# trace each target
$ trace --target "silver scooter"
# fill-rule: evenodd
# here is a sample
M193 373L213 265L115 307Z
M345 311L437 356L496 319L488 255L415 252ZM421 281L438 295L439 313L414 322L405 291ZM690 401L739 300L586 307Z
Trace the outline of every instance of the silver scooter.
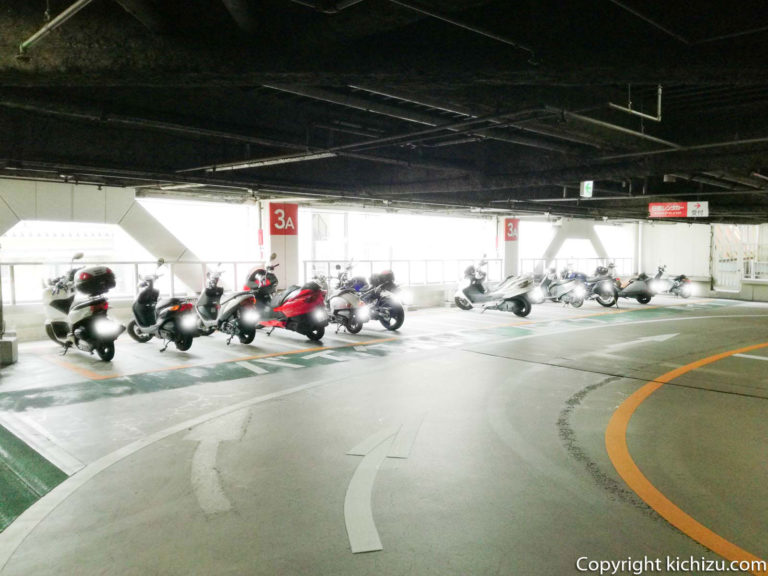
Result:
M43 301L46 313L45 330L49 338L64 348L64 355L72 346L91 354L95 351L101 360L109 361L114 357L115 349L114 342L125 329L123 325L109 318L107 313L108 309L107 291L115 286L115 278L112 270L104 266L75 267L74 261L83 258L83 253L74 254L70 264L70 270L63 275L44 282ZM86 298L77 300L78 293Z

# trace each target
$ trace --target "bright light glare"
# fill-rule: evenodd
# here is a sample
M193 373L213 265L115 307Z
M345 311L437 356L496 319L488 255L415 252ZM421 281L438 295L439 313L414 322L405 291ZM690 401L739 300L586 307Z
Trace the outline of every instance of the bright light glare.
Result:
M258 312L252 309L248 309L243 312L241 316L241 321L245 324L252 325L258 322L260 317Z
M544 298L544 294L542 289L540 287L536 287L531 291L532 297L536 300L540 300Z
M326 311L322 308L316 308L312 313L312 315L315 321L319 322L323 322L327 320L327 315Z
M583 298L586 294L586 289L581 284L574 289L574 295L577 297Z
M370 317L370 308L366 305L361 305L357 310L356 314L358 319L363 322L369 321Z
M653 283L652 281L650 286L652 291L656 293L662 292L664 289L664 282L655 281Z
M95 322L93 327L95 332L98 336L104 337L115 336L120 332L120 325L117 323L106 319L102 319Z
M197 317L193 314L183 314L179 320L181 328L188 331L192 330L196 327L197 323Z
M413 293L409 290L401 290L399 294L400 301L404 304L409 305L413 302Z

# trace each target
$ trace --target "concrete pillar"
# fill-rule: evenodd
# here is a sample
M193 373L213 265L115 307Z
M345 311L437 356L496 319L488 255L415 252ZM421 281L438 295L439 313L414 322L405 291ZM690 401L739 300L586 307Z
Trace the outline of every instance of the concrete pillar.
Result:
M504 236L504 275L506 276L519 274L519 219L515 218L503 218Z
M184 264L184 263L198 260L197 256L193 253L140 204L135 201L117 223L156 258L164 258L169 264L173 264L173 273L190 288L196 291L201 289L202 270L200 264Z
M286 287L290 285L298 284L301 277L299 255L298 230L298 205L290 203L270 202L268 208L269 218L270 246L269 250L277 255L277 261L281 264L275 271L279 282L278 286Z

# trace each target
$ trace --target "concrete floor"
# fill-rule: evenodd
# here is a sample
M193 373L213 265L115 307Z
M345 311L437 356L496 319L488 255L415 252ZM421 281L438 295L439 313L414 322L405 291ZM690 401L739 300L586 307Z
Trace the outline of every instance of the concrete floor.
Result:
M589 303L577 310L551 304L536 306L526 320L506 313L432 309L409 312L398 334L369 323L359 335L328 333L321 347L293 333L258 334L253 344L226 346L221 335L196 340L190 352L160 351L159 341L141 345L121 337L114 362L107 364L75 351L62 358L53 343L22 344L19 363L0 372L0 424L14 431L70 476L0 534L0 575L137 574L522 575L600 573L593 561L659 560L660 569L642 573L674 573L666 562L724 560L697 541L690 525L671 526L664 503L650 507L617 471L606 450L606 429L633 393L668 372L710 356L768 341L768 306L727 301L656 298L649 307L623 301L618 311ZM768 558L767 346L728 356L674 377L635 408L625 434L629 454L648 481L680 510L732 546L726 552ZM713 574L703 566L677 573ZM632 573L630 563L614 573Z

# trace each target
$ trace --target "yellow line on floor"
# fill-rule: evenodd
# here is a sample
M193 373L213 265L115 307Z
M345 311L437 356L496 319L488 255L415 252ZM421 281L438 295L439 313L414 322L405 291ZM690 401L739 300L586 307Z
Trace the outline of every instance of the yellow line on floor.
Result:
M626 435L629 422L636 409L654 392L665 384L689 372L734 355L768 347L768 342L750 346L713 355L677 368L646 384L629 397L614 413L607 427L605 438L607 452L616 470L633 491L637 493L646 503L669 522L691 538L700 543L725 559L732 561L764 561L720 536L694 519L677 506L656 488L644 475L631 457L628 448ZM768 571L751 571L755 576L767 576Z
M118 374L106 374L95 372L67 361L60 357L56 357L54 358L47 358L52 361L52 362L69 370L75 372L92 380L103 380L115 378L119 376Z

